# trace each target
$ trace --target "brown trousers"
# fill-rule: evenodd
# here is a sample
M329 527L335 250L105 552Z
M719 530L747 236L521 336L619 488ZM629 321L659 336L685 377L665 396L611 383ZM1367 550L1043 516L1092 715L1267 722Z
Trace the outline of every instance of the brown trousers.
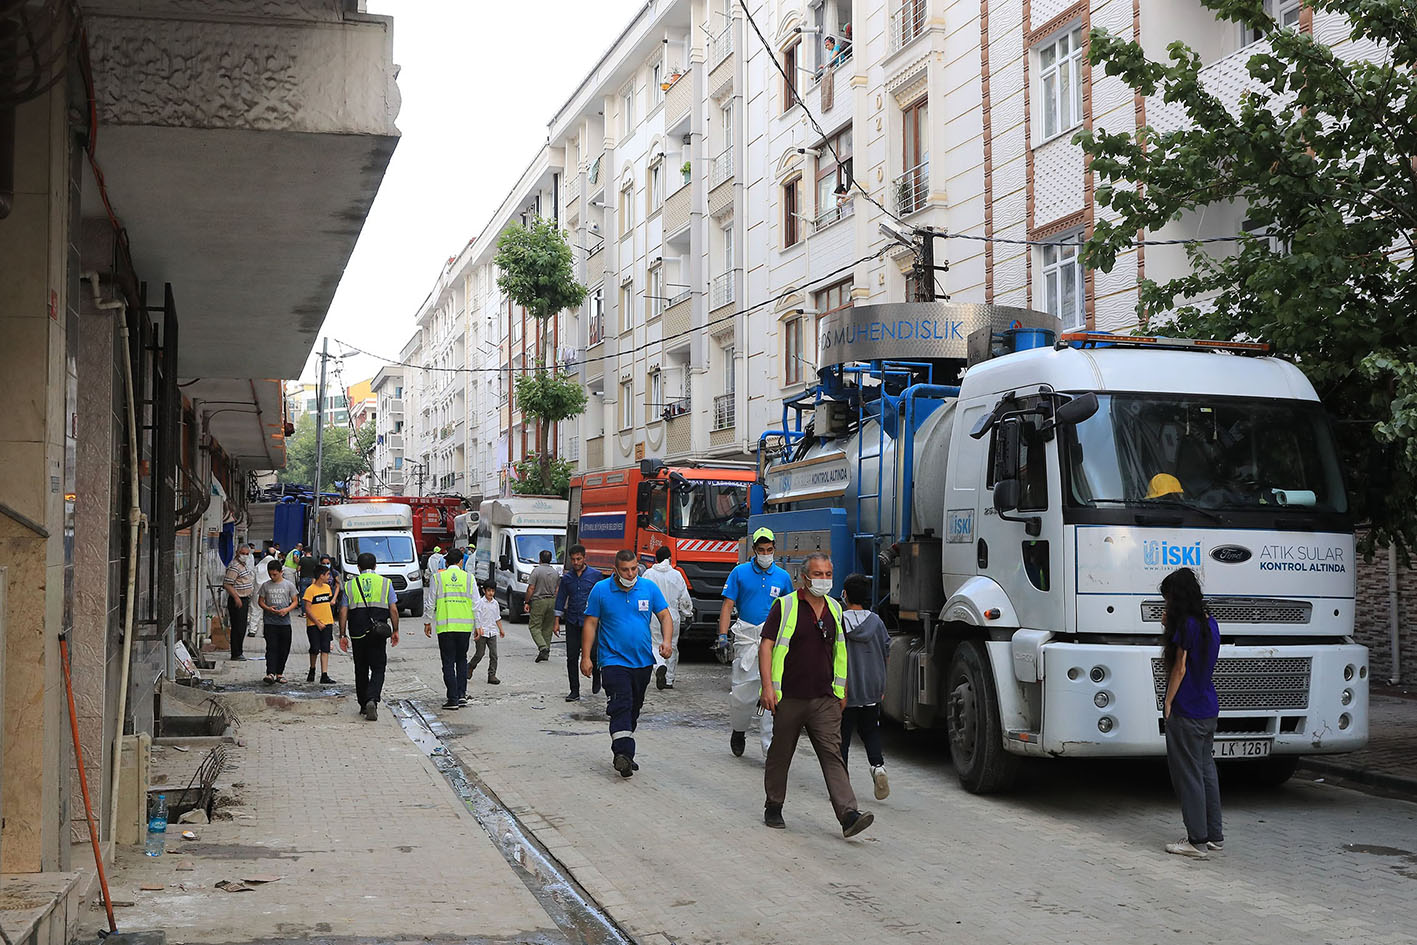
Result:
M851 786L848 773L840 754L841 736L841 703L834 697L803 699L785 697L779 701L774 718L772 742L766 757L764 782L767 805L781 806L785 800L789 768L801 734L804 727L820 764L834 811L839 821L849 812L857 809L857 801Z

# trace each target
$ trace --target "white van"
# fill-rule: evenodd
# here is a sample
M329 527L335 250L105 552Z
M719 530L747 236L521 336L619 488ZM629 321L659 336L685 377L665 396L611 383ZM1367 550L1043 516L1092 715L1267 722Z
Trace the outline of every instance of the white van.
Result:
M320 508L317 519L323 553L331 555L343 585L358 575L358 555L366 552L374 554L377 560L376 571L390 579L397 597L399 609L415 617L423 616L423 583L415 546L411 506L391 503L353 503Z
M479 508L473 574L480 583L495 579L498 597L509 619L520 622L526 615L523 610L528 579L543 550L551 551L553 565L560 569L565 554L568 501L557 497L539 496L513 496L484 501Z
M469 557L471 548L475 542L476 535L481 516L480 511L472 510L454 517L454 537L453 546L464 553L465 557Z

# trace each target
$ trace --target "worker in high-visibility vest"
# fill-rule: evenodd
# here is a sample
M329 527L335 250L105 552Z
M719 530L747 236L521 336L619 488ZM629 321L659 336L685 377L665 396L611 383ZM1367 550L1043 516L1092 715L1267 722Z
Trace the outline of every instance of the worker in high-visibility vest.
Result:
M447 697L443 709L455 710L466 704L468 653L475 622L475 604L477 592L469 576L461 566L463 555L460 550L454 549L447 554L447 567L433 574L425 592L424 613L432 611L433 621L424 620L425 635L432 637L436 627Z
M872 813L860 811L841 754L841 720L846 701L848 656L841 605L829 596L833 585L833 565L828 555L819 551L808 555L802 564L798 591L775 600L763 625L759 654L760 676L765 681L760 702L774 716L773 737L765 762L765 825L778 829L786 826L782 816L790 764L802 730L806 730L822 770L834 811L846 838L856 836L874 822Z

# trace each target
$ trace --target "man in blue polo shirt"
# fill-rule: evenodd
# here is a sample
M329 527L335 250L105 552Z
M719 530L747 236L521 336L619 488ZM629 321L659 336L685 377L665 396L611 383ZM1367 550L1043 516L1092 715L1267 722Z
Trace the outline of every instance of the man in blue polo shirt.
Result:
M731 750L735 756L741 756L745 750L747 730L753 719L761 692L758 651L763 625L774 602L795 592L793 582L787 571L774 563L775 535L769 528L761 527L753 533L753 558L735 567L730 573L722 592L724 603L720 611L718 646L728 647L731 615L736 605L737 618L732 624L733 655L730 694ZM772 715L765 713L760 720L761 745L765 759L772 740Z
M581 674L589 678L593 672L591 653L597 653L601 669L602 684L608 695L614 769L628 779L639 766L634 763L635 747L634 734L654 665L651 618L658 618L662 637L659 653L667 659L672 651L672 621L664 595L653 582L639 579L638 557L633 550L621 550L616 554L614 579L598 582L591 591L585 606L582 645Z

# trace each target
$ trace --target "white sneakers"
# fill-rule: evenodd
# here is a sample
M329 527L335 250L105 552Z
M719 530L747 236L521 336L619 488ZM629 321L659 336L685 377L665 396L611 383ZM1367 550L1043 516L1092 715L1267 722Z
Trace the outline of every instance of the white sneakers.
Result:
M890 790L886 771L884 765L872 766L871 773L874 786L875 799L880 800L886 799L889 796Z
M1224 848L1224 842L1222 841L1218 842L1208 841L1207 846L1208 851L1222 852Z
M1187 840L1183 839L1176 842L1166 844L1165 849L1167 853L1200 859L1205 859L1209 856L1206 847L1211 845L1207 844L1197 847Z

